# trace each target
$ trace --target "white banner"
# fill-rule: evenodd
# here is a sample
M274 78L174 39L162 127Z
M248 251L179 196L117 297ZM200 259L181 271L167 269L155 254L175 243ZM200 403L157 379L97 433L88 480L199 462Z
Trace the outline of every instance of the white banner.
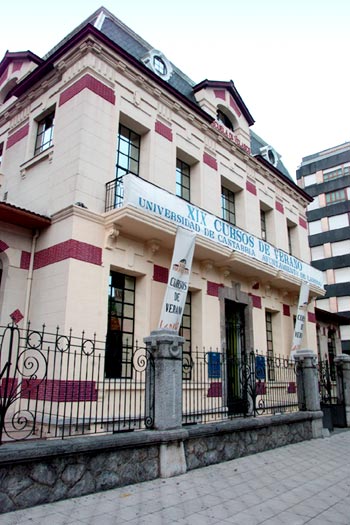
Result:
M195 243L195 233L178 227L177 231L167 287L160 316L159 329L163 328L172 329L178 332L180 327L182 317L187 295Z
M322 272L280 249L226 222L220 218L205 211L168 192L133 175L129 174L124 176L124 198L123 205L131 205L149 214L178 226L192 231L198 235L208 239L212 242L243 254L248 258L253 258L279 271L286 273L323 289L323 276Z
M306 282L302 282L300 290L298 306L297 315L295 324L293 340L292 345L292 353L300 349L304 331L304 327L306 319L306 314L308 305L309 287Z

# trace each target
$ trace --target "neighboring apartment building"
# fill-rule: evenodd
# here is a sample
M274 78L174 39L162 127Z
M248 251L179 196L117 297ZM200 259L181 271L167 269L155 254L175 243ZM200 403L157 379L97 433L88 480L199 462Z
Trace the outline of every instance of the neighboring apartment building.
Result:
M336 338L337 324L340 328L341 347L342 353L350 353L350 229L349 225L350 217L350 141L303 158L300 166L297 171L297 183L315 199L308 207L307 213L312 265L323 272L326 294L323 298L317 300L317 307L322 310L330 312L339 316L333 315L328 332L328 341L332 347Z
M254 349L289 356L301 282L308 281L311 298L323 295L322 274L310 266L308 257L306 208L312 199L293 182L275 151L249 129L255 122L232 81L207 81L196 85L161 53L148 44L102 7L42 59L29 52L7 53L0 64L0 146L1 150L0 255L1 274L0 303L0 324L8 324L11 315L22 327L29 319L34 327L46 322L47 327L95 332L100 339L107 337L106 375L121 377L123 343L140 341L157 327L178 225L197 232L190 287L181 327L189 351L192 346L222 349L231 355ZM305 326L303 347L316 349L315 313L311 301Z

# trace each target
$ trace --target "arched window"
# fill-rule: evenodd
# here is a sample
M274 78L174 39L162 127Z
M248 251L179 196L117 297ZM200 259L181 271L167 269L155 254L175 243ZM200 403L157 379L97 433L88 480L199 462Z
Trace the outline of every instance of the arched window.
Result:
M222 110L218 109L217 112L217 121L221 123L226 127L232 131L234 130L233 124L232 123L230 119Z

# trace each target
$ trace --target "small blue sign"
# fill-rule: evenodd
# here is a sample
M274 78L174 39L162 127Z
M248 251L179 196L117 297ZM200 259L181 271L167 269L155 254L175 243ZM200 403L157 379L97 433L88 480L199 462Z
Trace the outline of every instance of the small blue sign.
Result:
M256 355L255 360L255 369L256 379L259 380L266 380L266 369L265 358L264 356Z
M210 352L207 354L208 358L208 377L211 378L221 378L221 368L220 353L216 352Z

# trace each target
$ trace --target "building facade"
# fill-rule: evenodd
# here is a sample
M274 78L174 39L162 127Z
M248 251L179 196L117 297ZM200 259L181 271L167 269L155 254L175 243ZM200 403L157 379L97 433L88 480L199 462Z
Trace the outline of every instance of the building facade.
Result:
M0 315L3 326L12 318L21 325L31 324L95 332L100 340L107 337L105 374L112 378L123 375L123 346L141 340L157 327L178 226L197 233L190 283L180 331L185 338L188 351L194 346L218 349L232 354L255 349L271 353L290 355L301 281L309 283L309 303L302 346L316 350L315 316L312 299L323 295L322 274L309 264L306 209L312 198L292 181L277 152L251 130L254 120L232 81L204 81L195 85L184 73L102 7L55 47L44 59L30 53L7 53L0 64L0 146L1 150L0 257L1 270Z
M314 200L308 207L307 214L312 265L323 272L326 292L325 296L317 300L317 308L335 314L339 314L338 323L340 331L341 347L343 353L350 353L350 347L350 230L349 223L350 213L350 143L348 142L305 157L297 171L297 180L299 185L312 196ZM329 339L333 339L339 329L334 327L329 329Z

